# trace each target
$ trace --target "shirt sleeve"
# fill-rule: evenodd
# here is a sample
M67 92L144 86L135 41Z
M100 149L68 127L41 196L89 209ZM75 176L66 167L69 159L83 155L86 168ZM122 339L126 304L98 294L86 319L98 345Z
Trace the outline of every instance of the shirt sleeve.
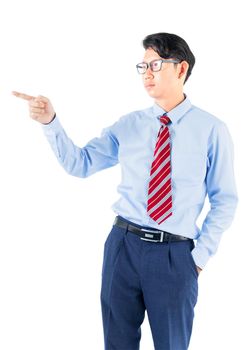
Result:
M72 140L68 137L61 124L57 116L51 123L42 126L45 135L61 166L66 170L68 174L79 177L84 178L89 176L100 170L116 165L118 162L118 152L119 144L117 139L112 132L112 126L103 130L100 137L97 137L89 141L85 146L81 148L74 144Z
M222 234L230 225L233 219L238 200L234 176L233 155L233 145L231 137L225 124L221 123L214 127L211 135L208 150L208 167L206 179L207 192L210 204L210 209L203 223L200 234L198 238L196 246L192 252L193 257L197 266L203 268L209 259L217 250Z

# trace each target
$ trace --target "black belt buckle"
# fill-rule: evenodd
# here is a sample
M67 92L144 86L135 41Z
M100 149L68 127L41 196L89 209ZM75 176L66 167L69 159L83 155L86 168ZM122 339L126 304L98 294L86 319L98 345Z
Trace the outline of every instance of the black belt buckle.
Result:
M164 232L162 231L158 231L145 229L141 229L142 232L144 232L144 237L140 237L141 240L149 241L154 242L163 242L164 238ZM160 239L153 239L156 233L157 236L158 234L161 236L157 237Z

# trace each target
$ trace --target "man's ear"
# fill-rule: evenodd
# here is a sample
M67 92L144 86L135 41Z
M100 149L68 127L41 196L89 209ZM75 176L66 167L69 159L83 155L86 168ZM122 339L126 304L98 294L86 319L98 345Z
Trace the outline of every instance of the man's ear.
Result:
M183 61L179 63L178 66L178 78L180 79L184 79L185 81L186 76L189 66L188 62L184 61Z

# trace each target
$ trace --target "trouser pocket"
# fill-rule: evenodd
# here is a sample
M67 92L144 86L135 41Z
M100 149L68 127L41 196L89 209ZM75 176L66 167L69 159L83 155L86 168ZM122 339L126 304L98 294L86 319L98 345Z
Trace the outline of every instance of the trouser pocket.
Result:
M195 246L194 241L191 241L189 245L188 253L189 255L189 259L191 263L192 267L193 268L195 273L196 273L196 277L200 276L199 275L196 264L193 258L192 253L191 253Z

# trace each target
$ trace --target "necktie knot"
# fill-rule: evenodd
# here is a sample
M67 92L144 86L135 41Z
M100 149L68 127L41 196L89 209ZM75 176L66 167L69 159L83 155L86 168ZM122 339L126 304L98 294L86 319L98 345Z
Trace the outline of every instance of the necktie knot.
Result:
M170 118L168 117L166 113L164 114L160 117L160 122L165 125L166 125L170 122Z

